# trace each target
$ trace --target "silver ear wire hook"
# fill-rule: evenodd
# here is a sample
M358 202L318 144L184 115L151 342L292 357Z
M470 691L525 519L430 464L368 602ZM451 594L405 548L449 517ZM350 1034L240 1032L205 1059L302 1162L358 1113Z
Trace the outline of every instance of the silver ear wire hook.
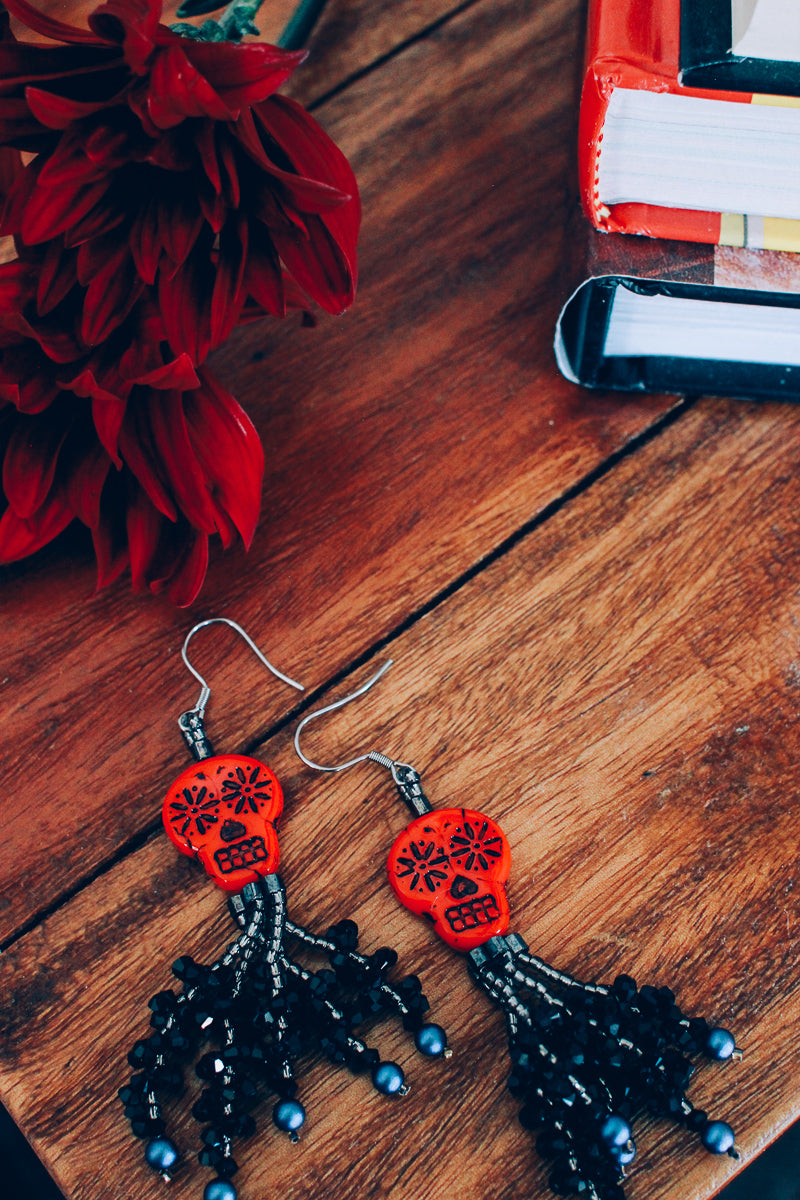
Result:
M196 706L189 711L196 714L202 719L210 694L210 689L205 680L190 662L187 653L188 646L193 636L200 630L208 626L218 623L224 624L232 628L241 636L263 664L279 679L297 690L305 690L303 685L293 680L279 670L269 661L243 628L231 619L217 617L204 620L197 624L189 631L182 646L181 655L185 665L201 686L201 691Z
M377 672L356 690L344 697L324 707L307 714L297 726L294 737L294 747L299 758L308 766L318 771L331 773L338 772L364 761L375 761L392 770L395 764L393 759L377 751L371 751L336 765L322 765L308 758L300 748L300 733L310 721L340 708L363 695L374 685L393 664L393 660L388 659Z
M300 748L300 735L304 728L311 720L340 708L369 691L372 687L394 663L391 659L386 661L378 671L355 691L324 707L307 714L297 726L294 737L295 751L304 764L316 770L329 773L338 772L365 761L372 761L388 769L403 799L415 815L422 815L432 810L424 794L418 772L409 764L400 762L377 750L370 751L338 764L330 765L319 764L306 756Z

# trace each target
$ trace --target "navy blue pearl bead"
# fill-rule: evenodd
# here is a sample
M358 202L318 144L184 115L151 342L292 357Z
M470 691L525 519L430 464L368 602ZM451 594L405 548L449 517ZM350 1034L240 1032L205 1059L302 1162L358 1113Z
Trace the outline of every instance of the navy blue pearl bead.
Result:
M237 1195L237 1191L234 1185L228 1180L216 1179L207 1184L203 1193L203 1200L236 1200Z
M420 1027L415 1036L415 1046L423 1054L430 1057L439 1057L443 1055L447 1047L447 1035L441 1027L435 1024L425 1024Z
M609 1148L613 1150L625 1147L632 1137L631 1127L625 1119L618 1114L612 1113L606 1118L601 1127L599 1133L600 1140Z
M404 1087L404 1073L398 1065L392 1062L382 1062L372 1070L372 1083L376 1090L386 1095L397 1095Z
M178 1158L178 1151L174 1144L167 1138L157 1138L149 1141L145 1148L145 1160L155 1171L167 1171L174 1166Z
M735 1041L733 1035L726 1029L718 1027L710 1030L707 1035L704 1046L704 1051L710 1058L722 1061L729 1059L735 1050Z
M295 1100L284 1100L275 1105L272 1116L274 1124L282 1131L294 1134L301 1128L305 1121L306 1114L303 1105Z
M734 1132L730 1125L722 1121L715 1120L707 1122L700 1134L702 1143L709 1152L717 1154L729 1153L733 1148L735 1139Z

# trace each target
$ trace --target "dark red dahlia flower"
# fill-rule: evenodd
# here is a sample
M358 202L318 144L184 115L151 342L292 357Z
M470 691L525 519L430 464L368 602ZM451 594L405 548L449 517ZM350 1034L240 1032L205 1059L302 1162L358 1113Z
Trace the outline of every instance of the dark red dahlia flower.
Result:
M134 588L165 592L176 605L188 604L196 597L207 568L209 535L217 533L226 548L239 536L249 547L259 511L264 450L248 416L205 366L196 370L187 354L169 355L156 308L142 300L103 346L74 360L57 362L47 356L34 338L22 338L7 327L0 308L0 457L5 508L0 517L0 563L9 563L37 551L76 518L90 529L98 564L98 587L109 583L129 564ZM19 264L0 266L0 298L3 277L19 278Z
M117 326L147 287L156 298L171 349L198 364L225 339L248 304L277 317L286 313L285 271L306 295L330 312L341 312L352 302L356 284L356 243L360 213L356 181L344 156L300 104L275 93L304 55L263 44L212 43L184 38L159 23L161 0L111 0L93 11L87 31L45 17L22 0L7 0L6 8L33 31L61 44L43 45L0 40L0 147L33 155L11 183L0 232L13 235L19 248L41 247L47 258L49 275L61 285L67 278L86 290L78 335L83 344L97 345ZM53 298L45 287L38 303L43 316Z

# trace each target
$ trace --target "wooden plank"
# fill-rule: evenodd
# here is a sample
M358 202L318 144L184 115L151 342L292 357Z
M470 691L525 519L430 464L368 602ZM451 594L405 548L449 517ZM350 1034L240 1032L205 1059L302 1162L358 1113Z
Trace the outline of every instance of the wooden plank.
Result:
M745 1162L800 1112L793 1062L800 997L796 872L800 843L794 800L800 733L797 699L800 541L799 410L719 402L700 404L392 641L393 670L371 694L310 730L306 749L324 762L374 746L418 766L433 804L461 803L485 809L503 825L513 848L512 923L548 961L586 977L608 978L620 971L675 988L683 1007L732 1027L747 1054L744 1063L703 1067L689 1090L694 1102L733 1123ZM284 1143L268 1126L239 1153L241 1200L272 1192L295 1199L418 1196L510 1200L547 1196L528 1135L516 1123L516 1105L502 1089L506 1068L502 1021L467 980L462 962L393 901L382 864L404 817L386 772L369 764L336 778L309 775L294 759L288 729L263 748L287 788L282 870L296 918L319 929L349 913L360 923L368 949L387 941L399 947L405 968L418 970L456 1051L450 1063L422 1063L392 1032L376 1031L373 1041L408 1068L414 1091L397 1107L372 1095L367 1085L314 1063L301 1087L310 1122L299 1147ZM168 980L167 965L179 951L209 959L227 940L221 900L161 835L107 872L0 958L0 976L9 1022L2 1052L1 1095L71 1200L94 1200L99 1182L121 1200L161 1196L109 1098L122 1077L121 1049L145 1029L144 1000ZM706 1198L736 1169L731 1160L708 1157L686 1133L645 1121L628 1200ZM174 1186L177 1198L199 1195L203 1172L191 1166ZM178 1122L178 1137L191 1145L187 1124Z
M258 636L278 664L311 687L321 684L388 633L663 414L672 402L662 396L627 399L584 393L559 377L549 349L558 302L563 187L572 153L573 83L580 33L577 2L507 3L475 6L349 88L320 114L355 163L365 200L361 292L354 311L341 320L323 318L315 331L290 321L239 330L216 358L216 370L254 415L268 452L262 525L251 554L216 555L196 615L229 614ZM32 560L3 570L0 600L4 633L3 730L15 798L0 852L0 938L7 937L131 843L153 819L152 796L182 758L171 721L196 695L174 657L189 622L162 601L129 596L126 583L93 597L91 558L81 538L70 536ZM215 671L214 733L241 747L290 710L296 698L231 646L231 656ZM37 887L20 887L20 868L36 855Z

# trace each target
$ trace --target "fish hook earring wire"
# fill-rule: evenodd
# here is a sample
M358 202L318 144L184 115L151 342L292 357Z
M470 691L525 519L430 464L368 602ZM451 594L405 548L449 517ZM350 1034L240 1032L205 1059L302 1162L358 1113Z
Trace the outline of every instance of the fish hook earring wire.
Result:
M336 772L369 760L388 768L401 796L416 817L394 843L388 859L389 881L399 900L414 913L428 918L443 941L467 956L467 972L504 1014L512 1068L507 1087L522 1103L519 1120L526 1129L538 1132L537 1151L553 1163L548 1185L554 1193L583 1195L588 1200L624 1200L621 1182L636 1153L631 1123L641 1111L672 1119L696 1133L707 1151L738 1158L732 1127L694 1107L684 1093L695 1067L686 1055L701 1054L719 1062L743 1056L728 1030L682 1014L669 987L638 986L628 975L619 975L610 986L583 982L530 954L523 938L509 931L510 911L505 891L511 858L507 839L493 819L466 808L432 809L415 768L375 750L338 764L325 766L307 757L300 747L300 735L311 720L342 707L367 692L391 665L391 660L355 692L305 716L295 731L294 746L303 763L319 771Z
M207 1041L217 1045L197 1060L196 1073L206 1086L191 1111L204 1125L199 1162L217 1173L203 1190L203 1200L235 1200L233 1139L250 1137L257 1127L251 1112L266 1091L278 1097L271 1113L274 1125L295 1141L307 1115L298 1098L295 1065L299 1057L315 1051L356 1073L368 1072L377 1093L402 1096L408 1091L402 1069L355 1036L355 1027L393 1012L401 1018L422 1052L433 1058L445 1052L432 1043L420 1016L428 1004L414 975L393 984L387 977L398 956L385 946L368 956L358 953L358 927L344 919L319 936L290 920L284 886L278 874L279 848L276 827L284 802L278 777L261 761L244 755L214 755L205 732L204 715L211 688L188 659L188 644L199 629L218 623L232 627L277 678L301 691L303 686L276 669L244 630L229 618L212 618L195 625L182 644L181 659L202 688L195 707L180 715L179 726L195 761L172 784L161 807L165 831L178 850L197 859L217 884L230 894L228 907L238 935L218 960L206 966L183 954L171 967L183 990L158 992L150 1001L152 1034L136 1042L127 1058L135 1073L119 1094L134 1135L145 1140L145 1162L168 1182L180 1164L179 1150L167 1134L160 1094L182 1092L184 1067ZM294 961L288 943L325 956L327 966L313 973Z

